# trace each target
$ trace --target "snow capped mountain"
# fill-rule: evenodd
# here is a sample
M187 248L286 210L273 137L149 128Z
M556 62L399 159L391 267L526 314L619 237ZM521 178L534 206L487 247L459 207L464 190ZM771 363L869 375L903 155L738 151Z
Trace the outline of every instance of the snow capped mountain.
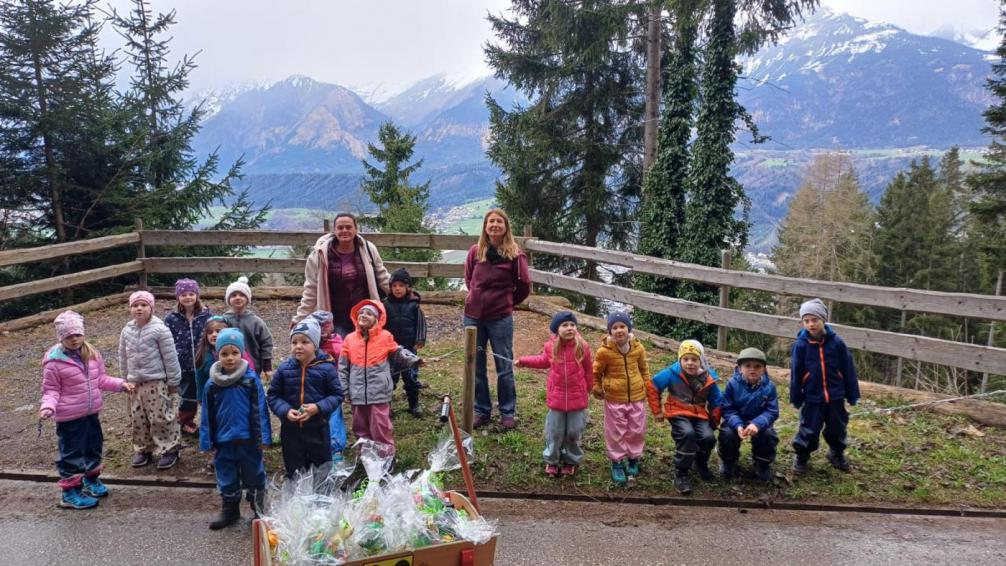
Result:
M995 51L999 44L1001 39L995 26L983 29L977 28L960 28L948 23L930 33L931 36L946 39L984 51L991 52Z
M485 75L457 75L439 74L421 80L399 93L377 104L377 108L394 119L398 123L405 126L415 126L477 94L484 93L486 83L495 80Z

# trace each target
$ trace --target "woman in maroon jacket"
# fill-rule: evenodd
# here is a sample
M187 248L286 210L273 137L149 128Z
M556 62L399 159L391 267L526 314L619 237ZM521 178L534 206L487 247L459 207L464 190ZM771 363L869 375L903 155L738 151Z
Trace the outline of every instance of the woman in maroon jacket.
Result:
M465 282L469 291L465 302L464 326L477 326L476 382L474 427L478 428L489 423L492 409L487 373L487 343L491 345L497 376L497 391L501 425L505 430L515 427L516 393L512 366L513 346L513 308L529 295L531 284L526 255L518 247L512 233L509 219L502 209L492 209L486 213L478 243L470 248L465 264Z

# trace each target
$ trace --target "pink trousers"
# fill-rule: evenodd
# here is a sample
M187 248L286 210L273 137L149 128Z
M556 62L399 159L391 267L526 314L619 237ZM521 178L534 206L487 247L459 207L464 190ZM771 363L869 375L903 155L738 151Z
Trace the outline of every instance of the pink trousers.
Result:
M635 459L642 455L644 448L647 414L645 401L622 403L606 401L604 405L604 431L607 456L613 461L619 461L626 457Z
M390 416L390 403L368 405L352 405L352 430L357 439L368 439L394 447L393 427Z

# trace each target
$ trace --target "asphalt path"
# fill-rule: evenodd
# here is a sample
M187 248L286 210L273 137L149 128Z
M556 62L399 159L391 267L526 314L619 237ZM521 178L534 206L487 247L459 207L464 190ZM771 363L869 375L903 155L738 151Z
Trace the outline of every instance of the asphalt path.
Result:
M700 564L803 565L858 564L933 564L1006 565L1006 520L823 512L758 510L746 511L687 507L485 499L481 502L484 515L497 519L500 531L495 562L501 565L598 565L621 564L647 565ZM112 493L94 510L80 511L57 509L58 489L52 484L0 480L0 531L3 535L0 565L109 566L159 565L242 565L251 563L250 511L243 505L243 522L222 531L210 531L206 525L219 509L219 497L211 490L201 489L110 486Z

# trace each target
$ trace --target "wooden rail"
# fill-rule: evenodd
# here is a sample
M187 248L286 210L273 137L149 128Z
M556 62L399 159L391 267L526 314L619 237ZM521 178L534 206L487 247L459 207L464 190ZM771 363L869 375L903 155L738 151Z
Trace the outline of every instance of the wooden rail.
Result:
M212 231L191 230L187 231L149 230L143 232L143 239L146 246L206 246L227 245L260 246L274 245L279 246L313 246L323 233L315 231L276 231L254 230ZM363 238L381 247L426 248L440 250L466 250L479 239L475 236L461 235L428 234L376 233L362 233Z
M129 233L102 237L59 244L30 248L8 250L0 252L0 268L20 264L29 263L115 248L135 244L140 241L140 235L134 231Z
M628 304L656 313L785 338L794 338L799 328L799 319L721 308L624 288L608 284L532 269L532 277L535 281L552 287ZM843 338L849 347L861 350L903 357L909 359L978 371L987 371L994 374L1006 374L1006 349L859 328L835 324L831 325Z
M142 260L147 273L220 273L227 272L250 273L254 272L271 273L304 273L305 260L292 258L221 257L204 257L196 258L174 257L153 257ZM385 267L390 271L400 268L406 268L412 277L436 277L459 278L463 277L464 264L412 262L390 262L384 262Z
M70 274L8 286L0 287L0 301L8 300L62 289L102 280L114 278L126 274L143 272L143 261L136 260L131 262L83 271L75 274Z
M890 288L842 282L828 282L741 271L736 271L684 263L623 252L532 239L525 242L524 247L531 251L596 261L629 267L638 272L708 284L714 286L725 286L771 292L777 294L828 299L844 303L990 320L1006 321L1006 297L972 294L928 291L903 288Z

